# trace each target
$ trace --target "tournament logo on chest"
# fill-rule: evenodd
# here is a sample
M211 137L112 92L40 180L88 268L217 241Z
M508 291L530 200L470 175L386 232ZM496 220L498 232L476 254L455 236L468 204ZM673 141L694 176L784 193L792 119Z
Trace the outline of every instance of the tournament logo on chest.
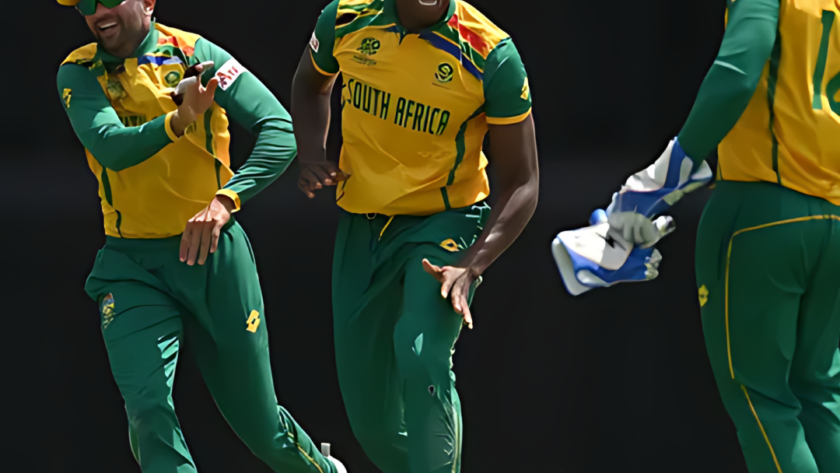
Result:
M362 40L361 46L356 50L360 53L354 55L353 60L361 64L368 66L372 66L376 65L376 61L368 57L377 54L377 53L381 47L381 42L377 39L368 37Z

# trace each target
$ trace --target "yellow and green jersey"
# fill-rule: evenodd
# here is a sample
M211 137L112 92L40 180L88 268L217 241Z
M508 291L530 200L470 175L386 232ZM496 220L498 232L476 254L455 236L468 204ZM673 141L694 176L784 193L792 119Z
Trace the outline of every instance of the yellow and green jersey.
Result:
M820 197L840 206L840 17L840 3L836 0L738 0L729 2L727 13L727 31L719 54L701 89L694 109L679 138L686 152L695 159L704 159L708 143L718 144L719 163L717 178L721 180L773 182L805 194ZM738 92L749 89L748 96Z
M187 222L210 202L216 193L226 195L233 199L237 207L275 180L294 158L296 152L290 115L261 82L226 52L207 40L196 35L154 23L151 30L132 58L122 59L110 55L95 43L76 50L63 63L58 72L58 92L75 132L85 148L90 169L97 177L106 234L115 237L147 239L164 238L181 234ZM170 96L189 66L212 59L214 67L203 75L204 84L215 75L220 81L213 106L178 138L171 130L170 119L177 107ZM231 168L229 149L229 117L258 135L254 152L235 175Z
M489 125L514 124L525 120L531 112L531 94L524 66L510 37L469 4L459 0L451 0L448 11L438 23L418 33L410 33L399 23L395 0L334 0L321 14L310 44L313 61L317 69L327 75L342 73L342 122L343 144L339 167L350 177L337 188L337 204L351 213L377 213L387 215L428 215L450 209L469 206L489 196L489 186L485 169L488 163L482 151L482 144Z

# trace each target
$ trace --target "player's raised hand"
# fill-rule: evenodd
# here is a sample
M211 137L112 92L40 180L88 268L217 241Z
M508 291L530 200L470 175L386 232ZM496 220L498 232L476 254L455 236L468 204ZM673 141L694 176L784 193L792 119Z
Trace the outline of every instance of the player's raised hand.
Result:
M202 265L206 262L208 255L216 252L221 230L230 219L231 212L235 208L235 204L229 197L217 195L208 206L188 221L182 237L180 249L180 261L192 266L197 262Z
M341 182L346 180L348 176L334 164L326 159L312 160L308 161L302 157L299 157L300 171L298 182L299 189L310 198L314 198L314 191L322 188L326 186L334 186Z
M477 277L468 268L464 268L449 266L440 267L431 263L428 259L423 259L422 263L425 271L432 276L442 284L441 291L441 297L450 299L454 309L458 314L463 316L464 321L471 330L473 327L473 321L469 306L469 300L470 290Z
M196 121L197 117L203 114L213 105L215 92L218 85L218 80L215 76L208 82L206 87L201 84L201 76L214 65L214 61L208 61L190 67L185 73L185 77L178 85L172 96L178 108L171 122L171 126L176 135L181 136L188 126Z

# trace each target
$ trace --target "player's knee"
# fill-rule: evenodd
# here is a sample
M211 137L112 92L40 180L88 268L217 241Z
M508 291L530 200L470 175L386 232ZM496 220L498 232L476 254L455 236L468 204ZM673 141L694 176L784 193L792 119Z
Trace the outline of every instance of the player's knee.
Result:
M275 439L272 435L264 435L262 436L253 436L250 438L243 438L243 440L252 453L258 458L269 464L273 464L278 455L282 455L283 451L282 446ZM297 456L297 452L289 452L293 453Z
M396 356L400 371L409 382L416 378L439 380L438 378L448 378L451 365L451 349L438 345L432 340L428 340L424 333L414 331L397 329L394 336L394 343Z
M169 401L168 396L148 396L126 401L126 409L130 425L136 436L142 438L143 436L158 432L169 431L177 426L178 422L173 408Z

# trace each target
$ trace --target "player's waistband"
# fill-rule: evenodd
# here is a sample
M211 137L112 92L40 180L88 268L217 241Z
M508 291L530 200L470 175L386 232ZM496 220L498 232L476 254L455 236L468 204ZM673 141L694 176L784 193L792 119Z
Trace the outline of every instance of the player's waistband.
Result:
M105 236L105 247L112 250L133 252L138 251L151 251L179 249L181 243L182 235L178 235L160 238L124 238L109 236ZM235 218L231 217L227 224L223 227L222 232L226 231L236 224Z

